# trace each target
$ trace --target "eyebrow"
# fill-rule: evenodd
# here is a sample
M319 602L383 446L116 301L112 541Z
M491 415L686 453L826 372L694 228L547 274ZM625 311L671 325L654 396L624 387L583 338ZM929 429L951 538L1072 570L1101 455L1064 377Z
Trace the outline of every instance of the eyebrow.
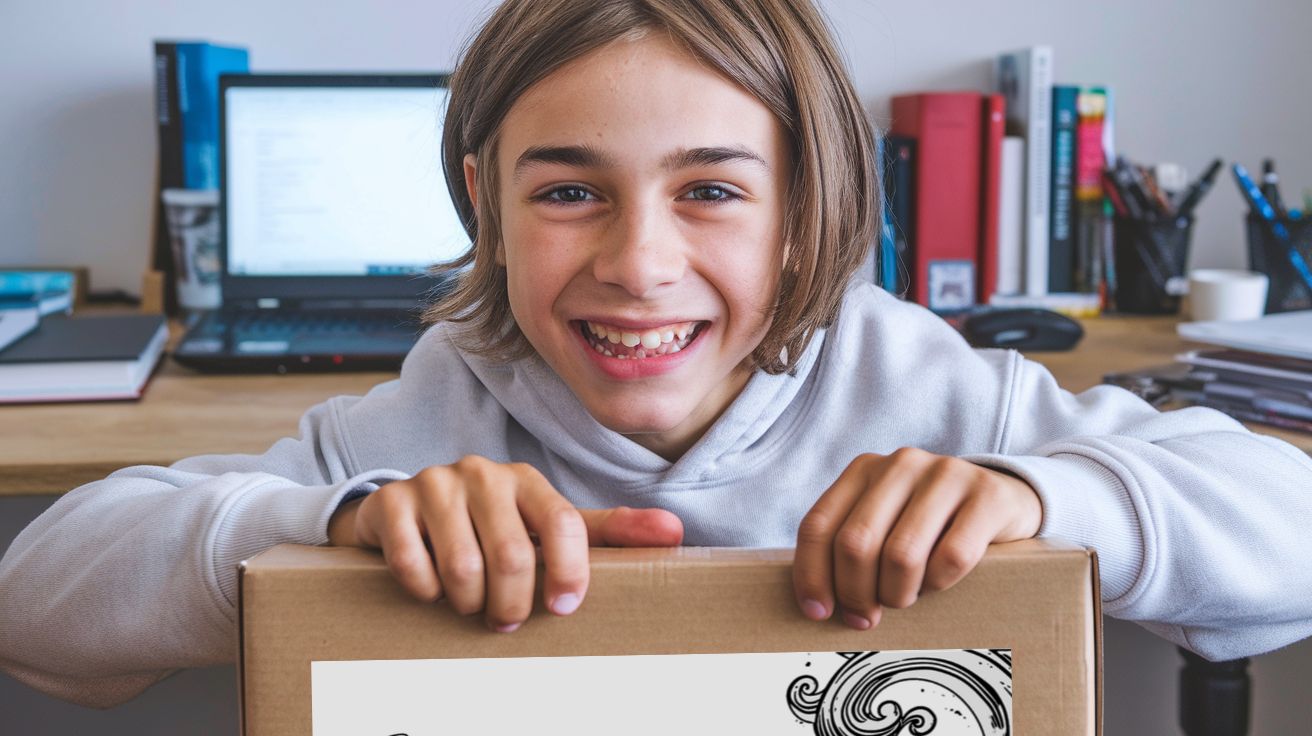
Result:
M555 164L579 168L613 169L619 167L615 158L594 147L586 144L561 146L533 146L524 151L516 161L513 177L517 181L524 171L535 166ZM767 162L759 155L744 146L716 146L676 150L666 155L661 162L662 169L670 171L699 166L710 166L731 162L746 162L758 165L768 173L772 170Z

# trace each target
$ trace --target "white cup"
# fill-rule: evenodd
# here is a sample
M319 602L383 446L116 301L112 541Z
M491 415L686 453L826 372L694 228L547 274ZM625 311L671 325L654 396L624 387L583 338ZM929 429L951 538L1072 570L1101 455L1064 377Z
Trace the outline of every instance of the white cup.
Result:
M174 268L176 272L178 303L184 310L213 309L219 306L221 299L220 288L221 266L219 252L219 190L165 189L162 193L171 242Z
M1191 318L1196 321L1230 321L1256 319L1264 314L1269 279L1265 274L1250 271L1227 269L1197 269L1189 274L1189 297Z

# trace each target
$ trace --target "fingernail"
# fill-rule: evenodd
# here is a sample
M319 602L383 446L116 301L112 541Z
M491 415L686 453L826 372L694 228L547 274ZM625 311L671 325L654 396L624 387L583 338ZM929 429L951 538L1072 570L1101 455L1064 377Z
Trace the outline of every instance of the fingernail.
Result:
M866 618L850 612L844 612L843 617L846 624L850 627L859 630L865 630L871 628L871 622Z
M498 633L512 633L520 627L520 623L511 623L495 627L494 630Z
M802 600L801 608L805 616L811 620L820 621L824 620L828 618L828 611L824 605L818 601L811 599Z
M567 593L558 596L551 602L550 608L554 614L561 615L567 615L572 613L579 607L581 600L579 595L572 593Z

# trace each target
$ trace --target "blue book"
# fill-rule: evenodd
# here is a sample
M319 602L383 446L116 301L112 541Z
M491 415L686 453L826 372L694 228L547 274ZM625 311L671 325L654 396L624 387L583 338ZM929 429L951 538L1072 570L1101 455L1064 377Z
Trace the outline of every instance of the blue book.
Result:
M245 73L249 71L248 51L244 48L219 46L202 42L188 42L176 44L177 63L178 105L182 120L182 134L184 186L189 189L217 189L219 180L218 163L218 113L219 75L226 73Z
M1075 219L1076 145L1079 87L1058 85L1052 88L1052 145L1050 222L1048 292L1061 293L1074 291L1075 252L1076 246L1074 223Z

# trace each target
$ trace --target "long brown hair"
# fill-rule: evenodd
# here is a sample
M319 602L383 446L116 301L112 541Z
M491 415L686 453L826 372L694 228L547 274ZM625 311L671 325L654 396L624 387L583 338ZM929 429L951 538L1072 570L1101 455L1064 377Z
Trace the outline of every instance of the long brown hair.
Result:
M787 193L784 241L788 246L769 331L751 355L754 365L772 374L792 369L817 329L833 324L848 280L863 261L879 226L881 201L872 130L822 17L808 0L508 0L498 7L467 47L451 79L443 139L443 164L451 195L474 246L460 258L434 266L434 273L454 276L454 288L427 307L426 322L450 321L466 326L457 333L463 348L482 355L508 361L531 354L532 348L515 323L509 304L505 269L495 262L501 236L496 159L501 121L524 91L563 65L613 41L659 32L751 93L782 122L790 140L794 174ZM470 152L477 157L477 209L466 190L463 161Z

